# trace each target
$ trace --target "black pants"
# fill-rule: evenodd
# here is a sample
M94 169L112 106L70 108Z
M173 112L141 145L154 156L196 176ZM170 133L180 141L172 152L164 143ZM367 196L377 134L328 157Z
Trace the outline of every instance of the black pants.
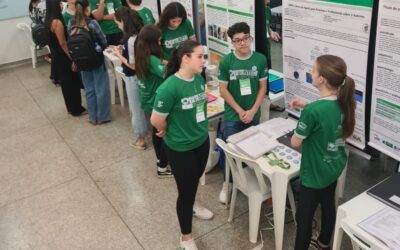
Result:
M315 211L318 205L321 204L321 230L318 238L321 243L328 245L331 239L335 224L336 217L335 198L335 191L337 183L336 181L324 189L316 189L308 188L302 185L301 186L299 196L299 201L296 215L297 227L295 246L295 250L308 250L312 235L312 223Z
M167 164L168 166L168 161L167 156L165 152L165 148L163 146L163 139L159 137L156 135L157 131L157 129L153 127L152 132L152 141L153 145L156 155L157 160L158 160L157 166L162 168L166 168Z
M166 151L177 186L178 192L178 196L176 208L179 222L182 234L190 234L192 231L192 225L193 207L197 191L199 180L204 173L209 153L209 137L202 145L192 150L183 152L175 151L164 144Z

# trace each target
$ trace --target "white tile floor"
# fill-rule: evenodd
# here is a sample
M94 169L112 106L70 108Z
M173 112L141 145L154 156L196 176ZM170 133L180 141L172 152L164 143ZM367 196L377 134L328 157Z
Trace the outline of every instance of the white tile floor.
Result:
M50 66L40 62L35 70L28 64L0 72L0 249L177 249L179 245L179 228L175 210L177 191L173 179L158 179L156 175L155 158L152 150L138 151L127 145L132 135L128 108L122 108L117 104L112 107L113 122L99 126L93 126L87 123L87 117L71 117L66 112L60 88L53 85L48 78ZM201 221L194 219L193 230L199 249L252 249L260 243L252 244L248 241L248 224L247 201L244 196L239 196L235 213L236 217L233 223L227 223L228 211L217 200L222 181L222 171L216 168L207 177L207 185L199 187L198 201L211 209L216 215L212 221ZM372 163L353 155L351 159L347 183L345 201L355 196L369 186L391 173L382 170L379 162ZM293 249L295 229L292 221L285 226L284 249ZM274 249L274 240L273 231L263 232L264 249ZM349 240L345 239L342 249L350 249ZM264 217L261 222L261 226L268 226Z

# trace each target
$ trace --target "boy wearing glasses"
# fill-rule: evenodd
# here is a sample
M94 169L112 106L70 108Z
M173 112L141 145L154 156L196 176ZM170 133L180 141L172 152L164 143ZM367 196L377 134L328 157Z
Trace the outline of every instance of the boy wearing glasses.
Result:
M234 51L223 57L219 66L219 71L220 93L225 102L224 106L225 110L224 115L224 131L223 136L225 141L230 136L243 130L251 126L258 124L260 119L260 106L266 93L268 72L266 57L262 54L251 50L251 44L253 40L250 34L250 27L244 22L239 22L231 26L228 30L228 34L234 47ZM224 185L219 196L219 200L223 203L226 202L229 188L224 181Z

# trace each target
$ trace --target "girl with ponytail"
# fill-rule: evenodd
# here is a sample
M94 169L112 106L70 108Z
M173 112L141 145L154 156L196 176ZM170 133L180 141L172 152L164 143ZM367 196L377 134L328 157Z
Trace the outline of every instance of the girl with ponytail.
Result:
M160 43L161 31L154 25L146 25L141 30L138 36L135 52L135 64L136 74L138 79L141 107L144 111L148 122L152 113L156 91L163 81L166 67L161 60L162 56ZM159 178L168 177L172 177L171 170L167 169L168 161L163 146L163 139L156 135L157 131L153 126L152 137L152 141L157 159L157 173Z
M109 122L111 119L110 111L111 107L108 72L104 61L104 57L101 57L102 62L98 67L91 70L84 71L80 71L82 80L85 90L89 116L88 121L90 124L95 125ZM88 0L76 0L75 5L75 16L70 21L70 25L69 29L71 35L78 34L83 30L88 31L91 35L97 53L102 55L102 51L107 47L107 40L96 20L90 19L90 9Z
M297 147L302 146L302 155L300 171L301 187L296 217L297 223L297 229L295 245L295 250L307 250L310 243L317 249L328 249L335 223L335 192L337 181L347 163L347 155L345 149L345 139L351 136L354 130L355 122L355 112L356 104L354 98L355 84L353 79L347 75L347 66L342 58L332 55L322 55L316 59L312 69L312 84L320 91L320 99L308 104L301 100L291 100L291 108L298 107L303 108L297 127L291 140L292 146ZM319 203L321 206L321 231L317 239L311 239L313 215Z
M129 143L132 147L141 150L145 150L147 146L146 144L145 137L150 128L150 123L146 118L143 110L140 105L140 98L138 82L135 70L135 46L139 32L143 26L141 19L137 12L127 7L119 7L115 13L115 21L120 29L123 31L123 46L114 47L114 54L121 60L123 71L126 77L125 84L128 97L128 101L131 113L131 123L136 140Z
M207 209L198 205L194 206L199 180L204 172L208 157L209 151L208 122L206 113L207 109L207 100L205 92L205 83L200 74L205 63L203 47L198 42L189 40L181 44L177 50L171 53L167 68L167 76L169 76L158 89L151 118L151 122L157 130L157 136L164 138L164 147L177 185L178 193L177 206L176 208L181 231L181 236L180 241L181 249L192 250L198 250L192 236L192 217L194 216L200 219L207 220L213 218L213 213Z

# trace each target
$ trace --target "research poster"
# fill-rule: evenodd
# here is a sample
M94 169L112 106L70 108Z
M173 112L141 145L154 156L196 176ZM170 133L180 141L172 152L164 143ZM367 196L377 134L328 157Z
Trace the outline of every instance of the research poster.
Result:
M369 145L377 149L400 162L400 17L400 1L388 0L380 0L375 55L374 73L371 109L370 132L370 140Z
M318 0L284 0L283 5L283 68L285 80L285 103L287 110L291 99L298 98L311 102L319 98L319 92L312 84L311 70L314 62L317 57L324 54L331 54L336 55L344 59L348 67L347 75L355 80L356 88L355 99L357 104L356 113L356 126L353 136L347 141L361 149L365 149L365 97L368 53L372 7L372 0L357 1L339 0L322 1ZM296 116L300 116L300 110L289 111Z
M178 2L182 4L185 9L187 13L188 18L191 22L193 26L194 25L193 18L193 9L192 0L160 0L160 3L161 11L163 10L165 6L172 2Z
M251 36L255 38L255 24L254 1L250 0L206 0L205 5L206 25L207 43L209 50L210 64L218 65L222 57L230 52L232 48L230 40L227 33L229 26L237 22L246 22L249 24L251 31ZM253 40L253 49L255 48Z

